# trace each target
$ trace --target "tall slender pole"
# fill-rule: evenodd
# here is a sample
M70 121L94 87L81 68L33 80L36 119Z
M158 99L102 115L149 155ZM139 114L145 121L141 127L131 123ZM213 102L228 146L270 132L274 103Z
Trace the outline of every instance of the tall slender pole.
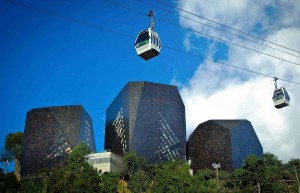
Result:
M216 164L217 163L212 163L212 167L216 170L217 182L218 180L218 170L221 166L220 163Z
M298 189L298 193L300 193L299 179L298 178L296 166L294 166L294 169L297 181Z

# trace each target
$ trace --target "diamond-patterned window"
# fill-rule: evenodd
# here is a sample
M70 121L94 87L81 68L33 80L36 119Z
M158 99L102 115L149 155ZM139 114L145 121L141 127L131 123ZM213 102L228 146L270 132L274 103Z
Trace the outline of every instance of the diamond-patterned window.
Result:
M159 112L160 119L160 123L161 125L159 129L160 130L162 135L161 134L160 140L161 138L161 142L156 153L158 156L159 154L159 158L162 159L166 158L168 160L172 160L176 158L179 154L179 147L175 147L178 145L179 141L175 134L172 130L171 128L164 117L163 116L161 112Z
M124 156L127 152L127 143L126 138L125 127L123 115L122 108L121 108L116 117L112 125L113 125L114 129L117 134L117 136L120 140L121 141L122 149Z

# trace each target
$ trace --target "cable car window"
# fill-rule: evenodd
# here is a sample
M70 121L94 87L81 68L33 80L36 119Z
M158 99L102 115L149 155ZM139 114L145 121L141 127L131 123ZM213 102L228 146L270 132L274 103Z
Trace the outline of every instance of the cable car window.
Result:
M284 98L284 94L281 92L279 93L275 93L273 97L274 100L279 100Z
M136 42L136 47L140 47L148 43L149 43L149 38L150 38L148 34L145 34L145 35L138 37L137 41Z

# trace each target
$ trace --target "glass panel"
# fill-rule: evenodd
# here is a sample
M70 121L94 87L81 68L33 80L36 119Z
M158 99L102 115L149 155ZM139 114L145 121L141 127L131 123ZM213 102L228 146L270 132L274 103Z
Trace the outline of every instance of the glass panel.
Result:
M149 43L149 38L150 38L148 34L144 34L146 35L143 35L139 37L138 38L136 42L136 46L137 48Z
M284 95L282 91L280 90L282 89L274 91L273 100L276 101L284 98Z

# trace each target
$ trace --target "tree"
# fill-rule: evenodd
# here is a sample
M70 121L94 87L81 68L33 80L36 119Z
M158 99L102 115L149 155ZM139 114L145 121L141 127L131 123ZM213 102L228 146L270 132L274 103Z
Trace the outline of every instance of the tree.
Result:
M289 161L288 162L286 165L287 167L294 168L296 165L296 167L299 171L298 172L300 171L300 159L299 158L295 159L293 158Z
M267 181L272 181L281 180L282 178L282 173L284 165L281 160L278 159L278 156L275 155L271 153L265 153L263 156L264 163L265 169L266 177L268 177ZM269 175L270 174L272 175Z
M119 174L110 172L105 172L101 175L100 176L100 192L103 193L111 193L118 192L118 180L120 176Z
M87 193L100 192L100 178L98 172L91 166L85 161L85 157L90 151L87 145L83 143L81 143L73 149L71 153L66 166L52 173L48 179L46 179L45 184L46 192L54 193L55 192L62 192Z
M86 155L91 153L90 149L85 143L81 143L75 147L72 151L69 156L68 163L69 170L70 169L79 170L81 166L86 164L86 159L85 157Z
M133 174L129 182L128 181L128 185L129 191L130 189L132 193L139 193L146 192L147 188L148 190L150 180L147 174L144 170L138 170L137 172Z
M286 169L285 171L284 165L280 159L279 161L278 156L277 156L271 153L266 153L263 155L264 165L264 172L265 180L261 187L262 191L269 191L274 193L278 192L279 193L284 192L288 192L288 188L287 184L284 180L284 176Z
M5 145L5 149L12 152L15 158L20 160L21 158L22 145L23 133L21 132L18 132L14 133L10 133L6 136Z
M5 150L11 153L12 157L14 158L15 164L15 174L18 180L20 180L21 175L20 177L21 166L20 162L21 158L22 144L23 133L21 132L18 132L14 133L10 133L6 136L5 143ZM10 159L9 161L11 161Z
M207 181L199 181L201 182L193 181L193 183L194 191L190 191L191 193L195 192L208 193L224 193L228 192L226 188L219 182L222 180L213 179L211 179Z
M246 172L243 168L239 168L235 170L234 171L231 176L232 183L234 191L235 190L239 190L244 189L242 188L246 185L242 183L246 183L244 181L244 176Z
M4 169L0 168L0 192L7 193L14 193L18 191L19 189L19 183L16 178L16 176L12 173L4 174L3 170Z
M300 160L299 158L297 159L292 159L289 161L288 162L285 166L286 168L289 172L290 176L289 180L290 179L296 180L295 181L293 189L295 192L300 192L300 185L299 180L300 174L299 176L300 172Z
M124 162L125 166L124 171L124 176L128 177L129 181L130 180L133 174L139 170L145 170L147 165L146 159L142 156L137 156L135 152L128 152L124 157Z
M43 179L38 178L36 179L32 179L28 180L30 179L20 181L20 188L19 193L41 193L43 192L44 184Z
M213 170L207 169L206 169L198 171L193 177L192 175L192 183L190 192L212 193L217 193L226 192L226 184L229 179L230 174L228 172L224 171L220 171L219 176L219 180L216 179L215 175Z
M244 175L243 176L242 182L245 187L245 185L248 186L250 189L258 184L262 184L265 178L264 173L264 162L263 158L255 156L256 155L249 155L245 160L245 162L243 168L245 171Z
M170 162L161 164L157 167L155 175L153 179L153 184L150 189L151 189L151 192L170 192L174 193L179 192L177 193L186 192L190 192L191 186L192 185L191 180L192 179L190 174L189 173L189 169L188 165L183 162L185 161L174 161Z
M194 175L196 176L198 180L204 181L208 181L209 179L213 179L215 177L214 172L210 169L202 169L204 170L200 170Z
M240 179L241 184L237 184L243 192L250 192L254 190L259 188L261 192L270 192L274 193L289 192L288 188L289 188L285 178L289 176L288 171L284 167L284 165L280 159L279 161L277 156L271 153L265 153L262 157L258 157L254 155L249 155L246 159L242 170L238 170L234 172L232 176L234 181Z

